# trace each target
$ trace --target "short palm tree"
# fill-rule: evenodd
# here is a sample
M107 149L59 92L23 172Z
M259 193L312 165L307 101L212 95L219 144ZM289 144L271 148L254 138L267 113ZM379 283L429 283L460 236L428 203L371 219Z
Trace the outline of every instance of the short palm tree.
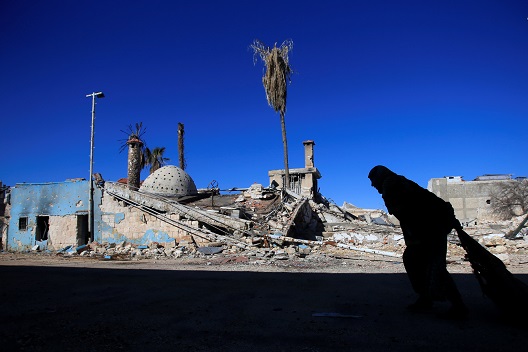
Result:
M285 180L284 186L289 189L290 185L288 161L288 152L285 119L287 92L287 86L291 81L290 77L293 72L289 64L288 54L293 48L293 41L289 40L284 41L279 48L275 44L273 48L268 47L258 40L254 40L250 47L254 53L254 62L258 55L264 63L266 69L262 79L265 90L268 103L275 111L280 113L283 147L284 152Z
M148 148L145 149L145 167L150 165L150 174L154 173L157 170L165 165L170 159L163 156L166 148L164 147L155 147L152 151Z

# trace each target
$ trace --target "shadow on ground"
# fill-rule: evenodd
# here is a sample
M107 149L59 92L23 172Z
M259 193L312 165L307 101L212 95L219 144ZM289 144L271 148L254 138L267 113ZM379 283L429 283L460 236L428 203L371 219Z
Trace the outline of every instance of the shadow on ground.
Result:
M470 318L461 322L446 321L435 316L443 307L434 312L425 314L408 314L404 307L414 299L404 274L352 274L282 273L158 270L71 268L60 267L0 266L1 287L0 336L4 351L102 351L115 350L138 351L379 351L407 351L412 349L432 351L483 351L524 350L527 341L524 329L506 321L490 300L483 296L473 275L453 275L471 310ZM313 313L342 313L355 317L314 317ZM518 275L525 283L528 276Z

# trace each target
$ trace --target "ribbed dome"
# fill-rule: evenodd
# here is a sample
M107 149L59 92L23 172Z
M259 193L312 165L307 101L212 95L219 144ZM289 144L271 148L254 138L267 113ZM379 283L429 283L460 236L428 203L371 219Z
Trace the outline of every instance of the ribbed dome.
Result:
M168 196L182 196L193 195L197 193L197 189L193 180L185 171L175 166L169 165L160 168L146 178L139 190L142 192L153 193Z

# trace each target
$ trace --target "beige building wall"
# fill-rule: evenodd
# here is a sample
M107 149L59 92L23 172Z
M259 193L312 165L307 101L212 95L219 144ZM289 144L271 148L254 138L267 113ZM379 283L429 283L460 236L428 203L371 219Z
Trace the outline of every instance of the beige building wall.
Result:
M512 180L499 180L477 181L465 181L460 177L444 177L442 178L434 178L428 181L428 190L432 192L439 197L450 202L455 210L455 214L460 221L485 220L496 219L493 213L491 195L493 190L499 184L505 182L517 182Z
M156 216L148 214L143 211L132 206L127 206L122 202L116 200L111 196L106 193L100 207L102 215L102 233L103 241L119 242L126 240L130 242L141 244L147 244L154 241L164 245L169 246L182 241L190 241L194 240L197 244L208 242L197 236L192 237L187 231L159 219ZM186 219L177 214L163 214L169 218L181 222L188 226L199 228L200 224L198 221Z
M78 234L77 223L78 223L76 215L65 215L63 216L49 216L49 226L48 241L47 245L49 250L58 250L64 248L68 246L77 246L77 232ZM35 228L33 231L33 235L35 235Z

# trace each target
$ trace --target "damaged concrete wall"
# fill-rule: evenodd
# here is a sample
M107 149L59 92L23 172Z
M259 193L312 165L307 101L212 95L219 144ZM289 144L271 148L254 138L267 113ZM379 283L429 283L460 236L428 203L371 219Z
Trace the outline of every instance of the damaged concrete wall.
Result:
M179 203L173 199L166 198L150 193L132 191L117 183L106 182L105 187L105 196L101 207L104 227L102 233L101 241L108 243L126 242L133 244L149 244L153 242L173 244L182 241L191 241L201 244L219 239L222 234L241 233L250 229L252 222L248 220L234 218L220 213L187 206Z
M11 216L7 236L6 250L19 251L29 250L36 245L40 245L42 249L50 248L55 250L68 245L74 246L87 241L88 237L87 229L89 200L89 181L83 180L71 180L63 182L34 184L18 184L11 188ZM100 214L98 205L101 201L101 191L96 188L94 192L94 200L95 238L98 238L100 227Z
M89 191L88 180L73 180L59 183L27 184L18 184L12 188L11 201L11 215L5 248L10 251L48 250L59 250L68 246L81 246L89 242L88 223ZM94 197L94 241L101 243L116 243L127 242L131 244L146 245L155 242L168 246L184 241L200 244L208 242L209 231L201 220L208 224L231 227L242 231L248 227L249 221L232 218L218 214L209 214L202 210L189 208L179 204L172 205L148 198L141 200L149 204L140 203L142 209L128 205L108 194L102 195L102 190L96 187ZM192 216L186 216L179 212L181 207ZM125 186L123 189L139 197L139 192L130 192ZM163 221L156 214L163 214ZM173 209L168 212L166 208ZM156 204L161 209L156 209Z
M126 242L134 244L148 244L154 242L161 243L187 241L193 241L198 244L207 242L219 238L211 231L211 227L220 233L225 229L229 229L229 233L248 231L253 222L247 220L234 218L217 213L183 205L173 200L148 193L132 191L119 184L107 182L105 186L105 194L101 208L103 220L103 227L101 241L109 243Z
M289 168L290 180L290 189L299 195L311 199L317 199L319 195L318 192L318 181L316 181L322 177L319 171L314 165L314 147L315 143L311 140L303 141L305 157L305 168ZM270 170L268 173L270 184L276 184L278 188L282 188L284 183L285 172L283 168L282 170Z
M321 175L318 169L314 167L308 168L293 168L289 169L290 177L290 189L300 195L312 199L317 197L318 191L317 180L321 178ZM283 170L272 170L268 171L268 176L271 184L276 183L278 188L282 188L285 175L285 171Z
M105 194L100 208L102 216L102 228L100 241L104 243L115 243L126 242L131 244L146 245L155 242L168 246L181 241L193 241L189 232L159 219L155 216L116 199L109 194ZM166 213L164 216L192 227L199 228L199 222L182 218L179 214L172 214ZM195 238L195 241L199 242L203 239Z
M443 178L434 178L428 181L428 190L432 192L439 197L449 202L453 205L457 218L462 221L477 220L494 220L491 201L491 194L494 188L499 184L505 182L517 182L512 180L469 181L465 181L460 177L445 177Z

